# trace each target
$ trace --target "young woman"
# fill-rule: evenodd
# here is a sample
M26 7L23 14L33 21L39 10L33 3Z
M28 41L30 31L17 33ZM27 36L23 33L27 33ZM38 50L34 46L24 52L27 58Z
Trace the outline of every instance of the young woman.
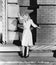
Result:
M22 54L24 57L25 46L27 48L26 55L27 58L29 55L29 47L32 46L33 46L33 42L32 38L31 27L30 29L31 25L36 28L36 27L39 28L41 27L39 27L35 24L34 24L32 19L30 17L28 13L25 14L22 16L21 17L19 13L19 18L22 22L23 23L23 27L24 31L23 29L22 40Z

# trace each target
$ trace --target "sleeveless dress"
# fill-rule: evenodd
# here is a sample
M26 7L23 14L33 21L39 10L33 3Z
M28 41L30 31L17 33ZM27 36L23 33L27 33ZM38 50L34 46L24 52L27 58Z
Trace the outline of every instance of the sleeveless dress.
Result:
M25 20L23 23L24 31L23 29L22 40L22 46L33 46L32 34L31 31L30 27L32 24L33 27L37 27L37 25L33 23L32 19L28 19L25 23Z

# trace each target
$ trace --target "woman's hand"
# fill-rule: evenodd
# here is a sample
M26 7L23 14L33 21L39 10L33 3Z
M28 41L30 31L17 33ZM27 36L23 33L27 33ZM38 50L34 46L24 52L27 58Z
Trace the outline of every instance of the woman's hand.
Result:
M37 26L38 30L39 29L41 28Z

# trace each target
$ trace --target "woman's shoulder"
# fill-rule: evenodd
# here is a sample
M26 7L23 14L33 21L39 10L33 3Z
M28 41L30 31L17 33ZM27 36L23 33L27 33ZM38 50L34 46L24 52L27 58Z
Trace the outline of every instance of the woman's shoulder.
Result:
M32 21L32 19L29 19L29 21Z

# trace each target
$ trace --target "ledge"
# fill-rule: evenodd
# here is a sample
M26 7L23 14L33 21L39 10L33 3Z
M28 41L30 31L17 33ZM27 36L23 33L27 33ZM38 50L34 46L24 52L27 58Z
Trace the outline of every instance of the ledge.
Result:
M0 52L17 52L21 50L20 47L13 44L8 45L10 44L3 44L5 45L0 44Z

